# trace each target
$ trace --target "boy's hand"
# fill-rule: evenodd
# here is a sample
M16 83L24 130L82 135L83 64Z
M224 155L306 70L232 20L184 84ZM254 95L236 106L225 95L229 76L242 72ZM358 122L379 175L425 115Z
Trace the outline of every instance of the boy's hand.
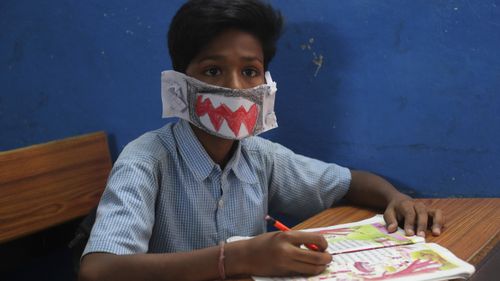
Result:
M324 271L332 259L331 255L324 250L327 248L327 242L322 235L313 233L294 231L289 231L285 232L274 232L266 233L245 241L247 243L244 248L247 268L244 271L252 275L259 276L281 276L304 275L317 275ZM311 243L317 245L320 250L319 252L301 248L300 246L307 243Z
M444 217L440 209L429 209L426 205L421 202L417 202L410 197L402 194L401 194L390 201L384 213L384 218L387 224L387 228L389 232L393 232L397 230L398 222L400 222L408 236L415 235L425 237L425 232L428 227L431 228L433 235L440 235L440 234L444 225Z

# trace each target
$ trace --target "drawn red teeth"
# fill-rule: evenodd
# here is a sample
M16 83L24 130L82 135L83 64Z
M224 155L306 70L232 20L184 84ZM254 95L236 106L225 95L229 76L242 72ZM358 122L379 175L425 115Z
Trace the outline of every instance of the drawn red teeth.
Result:
M223 103L221 103L218 107L214 108L213 104L210 98L208 96L204 101L201 95L197 97L195 112L198 117L201 117L207 114L213 126L218 133L225 119L228 126L235 136L239 138L241 124L244 124L248 132L253 132L257 120L258 112L257 106L254 103L247 111L242 105L233 112L230 107Z

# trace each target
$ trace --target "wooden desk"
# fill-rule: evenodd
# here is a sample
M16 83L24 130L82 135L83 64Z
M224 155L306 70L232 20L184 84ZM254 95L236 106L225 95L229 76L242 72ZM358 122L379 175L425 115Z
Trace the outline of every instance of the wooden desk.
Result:
M477 271L481 265L481 262L499 241L500 235L500 198L466 198L462 199L417 199L430 207L442 209L446 218L446 222L444 230L440 236L435 237L427 230L426 241L437 243L447 248L460 258L476 266ZM378 213L374 210L350 206L338 206L324 211L317 215L292 228L295 230L328 226L357 221L369 218Z

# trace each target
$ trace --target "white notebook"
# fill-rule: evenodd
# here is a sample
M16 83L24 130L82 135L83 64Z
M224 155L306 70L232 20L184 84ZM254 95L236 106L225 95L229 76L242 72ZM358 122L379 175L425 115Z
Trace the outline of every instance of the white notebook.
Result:
M302 231L322 233L329 244L327 251L333 255L333 259L326 270L319 275L310 277L271 278L263 277L253 277L255 281L284 280L319 280L323 281L334 280L405 280L409 281L426 280L444 280L470 277L475 271L474 266L460 259L447 249L434 243L426 243L424 238L417 236L405 236L404 232L400 227L395 233L388 233L385 227L385 223L382 215L377 215L369 219L357 222L321 228L307 229ZM235 237L228 241L231 241L242 239Z

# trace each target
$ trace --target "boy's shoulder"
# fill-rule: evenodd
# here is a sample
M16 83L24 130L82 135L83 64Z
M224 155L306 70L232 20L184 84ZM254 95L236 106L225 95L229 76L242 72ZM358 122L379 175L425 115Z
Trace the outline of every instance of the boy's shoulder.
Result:
M126 156L139 157L143 157L152 158L158 160L165 159L165 158L169 152L175 151L175 140L173 132L173 128L176 123L169 123L164 126L158 129L151 131L145 133L140 136L126 145L121 154L120 157Z

